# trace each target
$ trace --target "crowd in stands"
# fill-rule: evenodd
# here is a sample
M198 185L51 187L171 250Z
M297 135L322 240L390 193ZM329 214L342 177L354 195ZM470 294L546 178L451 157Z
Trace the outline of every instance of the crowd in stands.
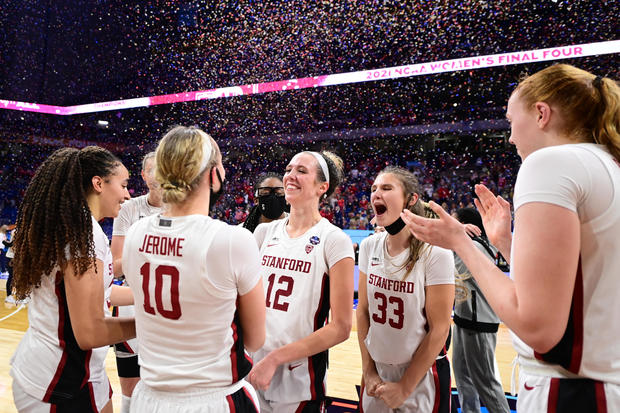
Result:
M82 0L74 2L51 2L44 10L32 4L8 10L0 19L6 25L5 41L0 43L0 60L7 62L0 70L6 81L0 83L0 97L56 105L72 105L380 68L448 59L602 41L616 38L613 2L510 2L412 2L400 0L360 2L327 1L313 4L297 0L275 5L270 2L220 2L215 4L192 1L169 2L150 0L131 5ZM332 148L346 160L346 182L339 192L322 206L322 213L342 228L368 228L372 214L368 208L370 178L387 163L408 167L418 175L428 198L444 204L450 210L472 204L471 186L479 181L505 196L511 193L519 163L513 149L506 144L505 103L522 73L540 70L545 62L288 91L64 117L11 111L0 112L0 222L13 222L22 194L37 165L59 146L102 145L123 157L132 174L130 186L136 196L144 191L138 173L140 156L155 148L155 144L173 124L196 125L212 134L228 157L229 179L227 193L213 212L229 223L241 222L254 202L252 183L260 172L285 170L283 162L300 149ZM600 55L564 61L610 78L618 78L617 55ZM451 142L435 140L449 135L461 138ZM109 126L98 126L98 119L108 120Z
M345 163L345 181L339 190L321 205L321 213L337 226L347 229L371 229L370 219L373 215L369 202L372 179L385 165L398 165L408 168L416 173L424 190L426 200L433 200L442 204L450 211L466 206L473 206L473 184L482 182L494 191L506 197L511 197L519 161L514 149L506 143L504 138L495 134L482 134L475 136L463 136L449 140L441 140L430 138L424 140L414 137L395 137L341 142L329 141L320 143L302 142L292 142L282 145L251 144L237 145L221 145L227 167L227 180L226 191L214 208L213 215L231 224L242 223L256 201L253 190L254 179L261 173L268 171L283 172L287 160L296 152L307 149L331 149L340 155ZM50 145L40 145L3 140L0 144L0 158L2 178L0 185L0 223L14 223L17 209L26 187L38 165L57 147ZM134 197L145 192L139 173L142 152L134 150L129 152L119 152L125 165L130 169L130 191Z

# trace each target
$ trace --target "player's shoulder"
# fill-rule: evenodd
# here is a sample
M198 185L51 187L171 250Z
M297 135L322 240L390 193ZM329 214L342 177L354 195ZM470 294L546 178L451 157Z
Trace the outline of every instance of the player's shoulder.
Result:
M146 199L146 195L142 195L140 196L134 197L127 200L121 204L121 211L124 207L125 209L130 208L135 208L144 203Z
M383 231L385 232L381 232L373 234L363 239L360 244L360 248L375 248L376 246L381 244L384 240L387 234L387 232Z
M423 252L423 256L426 260L430 261L445 260L454 261L454 255L452 251L438 246L432 246L427 244L425 247L425 251Z
M141 206L144 202L145 195L137 197L127 200L121 204L121 208L119 212L118 218L124 217L126 218L130 218L140 210Z
M339 227L330 222L326 218L322 218L316 226L316 231L321 233L325 235L332 234L337 236L342 235L347 236L345 232Z
M146 231L150 227L155 226L159 219L162 218L158 213L154 215L145 217L139 220L133 222L129 228L128 228L125 236L127 237L131 234L138 232L142 232Z
M261 236L268 233L271 233L281 227L286 225L287 218L283 218L285 219L280 219L265 223L261 223L255 228L254 232L255 236Z

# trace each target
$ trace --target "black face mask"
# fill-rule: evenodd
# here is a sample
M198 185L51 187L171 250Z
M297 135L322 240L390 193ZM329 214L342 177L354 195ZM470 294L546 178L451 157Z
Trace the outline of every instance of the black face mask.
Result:
M387 232L391 235L395 235L399 233L406 225L405 223L400 216L399 216L397 220L396 220L391 224L387 226L384 227ZM404 205L408 205L411 199L412 195L407 196L407 201Z
M395 235L399 233L405 226L406 225L402 218L399 215L399 218L391 224L387 226L384 227L387 232L391 235Z
M261 214L267 218L273 220L278 218L281 216L285 209L286 204L284 196L279 196L275 194L269 194L271 195L259 196L258 198L259 202L259 206Z
M222 194L223 194L225 186L225 182L222 178L217 167L215 168L217 177L220 183L220 189L216 192L214 192L212 187L211 186L210 193L210 198L209 209L211 209L215 204Z

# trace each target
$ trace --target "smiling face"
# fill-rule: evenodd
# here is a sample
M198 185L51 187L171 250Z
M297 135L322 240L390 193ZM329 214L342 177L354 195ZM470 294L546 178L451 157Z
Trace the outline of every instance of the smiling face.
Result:
M527 108L519 96L519 91L513 93L508 102L506 116L511 126L511 134L509 142L516 146L518 154L523 160L530 154L543 146L543 143L537 121L540 115L534 108Z
M327 190L328 184L325 182L317 182L317 173L318 163L313 155L301 152L293 157L287 166L283 179L286 199L292 206L302 201L312 200L317 201L323 193Z
M102 217L108 217L112 218L117 217L122 204L125 200L129 200L130 196L127 188L129 176L128 171L124 165L120 164L116 166L111 174L102 178L100 197L100 210Z

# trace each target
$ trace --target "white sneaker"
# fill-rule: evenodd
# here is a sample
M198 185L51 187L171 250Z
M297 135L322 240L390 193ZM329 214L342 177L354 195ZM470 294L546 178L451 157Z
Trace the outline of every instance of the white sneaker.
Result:
M25 298L25 299L17 301L16 302L17 305L27 305L31 300L31 298L29 296Z
M7 303L11 304L16 305L17 303L15 299L12 295L10 295L5 298L5 303Z

